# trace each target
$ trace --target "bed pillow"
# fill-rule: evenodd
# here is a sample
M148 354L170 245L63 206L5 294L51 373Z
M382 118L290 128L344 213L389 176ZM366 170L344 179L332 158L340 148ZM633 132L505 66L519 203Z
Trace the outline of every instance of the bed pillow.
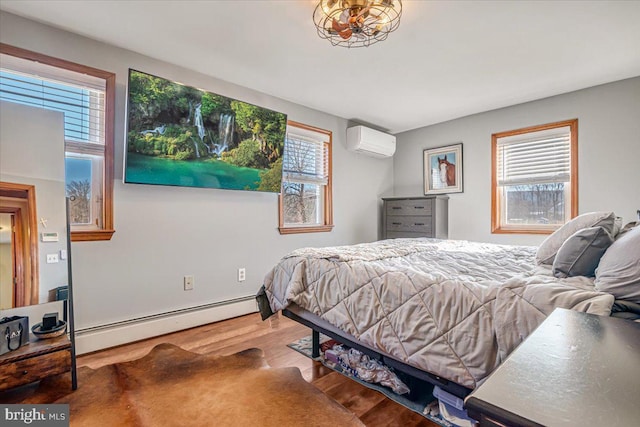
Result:
M613 243L604 254L596 270L595 286L597 290L607 292L614 295L618 299L628 300L640 304L640 227L635 227Z
M585 228L601 226L611 235L613 232L615 217L614 212L592 212L580 215L570 220L546 238L538 248L535 259L538 265L543 264L552 265L556 254L564 242L572 235L576 232Z
M623 227L622 227L615 237L616 240L620 238L628 232L639 225L640 225L640 221L637 221L628 223Z
M601 258L607 249L614 241L609 232L602 227L598 226L583 229L578 231L572 235L562 244L555 257L552 268L553 275L559 278L563 278L577 276L582 276L593 277L597 268Z
M614 239L618 235L622 228L622 224L623 218L618 216L616 216L614 220L614 226L611 235Z

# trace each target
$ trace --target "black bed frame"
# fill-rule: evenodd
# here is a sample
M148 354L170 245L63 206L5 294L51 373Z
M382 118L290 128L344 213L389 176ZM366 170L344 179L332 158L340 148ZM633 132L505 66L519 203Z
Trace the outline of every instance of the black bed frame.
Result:
M407 364L399 361L387 355L374 350L357 342L356 338L344 332L340 332L334 329L326 328L300 316L289 309L283 309L282 314L287 317L312 329L312 357L317 359L320 355L320 335L321 333L351 348L354 348L374 359L378 360L387 366L419 382L425 382L431 385L437 385L442 389L462 399L464 399L472 390L451 381L421 370Z

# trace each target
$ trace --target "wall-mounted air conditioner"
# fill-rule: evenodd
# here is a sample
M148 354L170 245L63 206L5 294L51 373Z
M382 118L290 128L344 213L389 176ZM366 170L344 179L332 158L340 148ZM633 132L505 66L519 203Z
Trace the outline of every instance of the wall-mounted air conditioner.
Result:
M379 158L386 158L394 155L396 147L396 137L364 126L356 126L347 129L347 146L348 150L368 155Z

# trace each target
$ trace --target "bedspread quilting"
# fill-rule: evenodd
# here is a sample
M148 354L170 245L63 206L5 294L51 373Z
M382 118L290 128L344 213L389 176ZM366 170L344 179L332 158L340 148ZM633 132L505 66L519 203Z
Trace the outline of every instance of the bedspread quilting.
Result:
M582 277L555 279L546 268L534 267L535 247L426 239L395 239L353 246L297 250L283 258L266 276L264 286L272 309L275 313L293 302L319 316L368 345L387 353L401 361L469 388L475 388L557 306L596 314L609 315L614 296L595 291L592 279Z

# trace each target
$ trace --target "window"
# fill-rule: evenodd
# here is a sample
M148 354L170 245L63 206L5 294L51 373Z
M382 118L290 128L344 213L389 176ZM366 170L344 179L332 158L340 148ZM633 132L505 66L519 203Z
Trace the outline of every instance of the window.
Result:
M331 132L288 120L283 159L283 179L279 202L280 208L280 220L279 229L281 234L320 232L332 231L333 226L332 207L331 172L331 144L332 136Z
M100 240L109 240L113 233L113 204L112 200L113 176L113 137L115 86L114 74L6 45L0 43L0 100L64 112L66 191L70 201L71 241Z
M578 176L577 169L577 133L578 119L493 134L492 141L492 233L530 233L549 234L571 218L577 215Z

